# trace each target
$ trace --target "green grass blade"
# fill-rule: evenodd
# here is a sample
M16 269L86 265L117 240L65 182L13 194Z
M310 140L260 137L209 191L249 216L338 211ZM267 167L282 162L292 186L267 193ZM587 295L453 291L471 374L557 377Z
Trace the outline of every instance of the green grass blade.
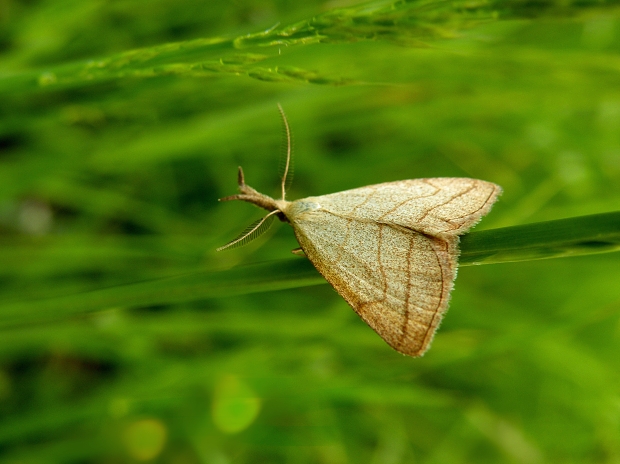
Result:
M236 267L228 270L200 272L119 286L55 298L6 304L0 315L0 327L11 327L16 325L55 320L66 317L94 312L115 307L132 307L180 303L195 300L295 288L326 283L308 260L296 258L287 259ZM579 255L615 251L620 249L620 212L614 212L496 229L470 233L462 238L461 265L486 264Z
M0 311L0 327L11 327L26 323L53 321L62 318L118 307L143 307L154 305L178 303L209 298L285 289L319 284L325 282L308 260L297 258L243 266L221 271L201 272L140 282L54 298L5 304Z
M556 220L489 230L471 233L463 237L461 243L462 254L460 260L461 265L486 264L562 257L616 251L620 249L620 212L608 213Z
M213 37L196 39L130 50L107 56L0 76L0 95L18 91L59 90L91 85L96 82L163 76L208 77L246 75L254 79L271 82L299 82L330 85L360 84L356 80L343 77L334 77L293 66L256 65L271 58L269 54L282 47L305 46L313 44L336 44L363 41L387 41L406 46L426 48L431 44L483 24L503 20L530 18L547 14L544 8L539 11L520 1L486 2L474 3L464 0L449 2L376 2L335 9L292 24L283 24L266 30L235 37ZM559 6L556 12L559 16L585 14L600 5L594 3L563 11ZM261 49L266 53L245 53L250 48Z

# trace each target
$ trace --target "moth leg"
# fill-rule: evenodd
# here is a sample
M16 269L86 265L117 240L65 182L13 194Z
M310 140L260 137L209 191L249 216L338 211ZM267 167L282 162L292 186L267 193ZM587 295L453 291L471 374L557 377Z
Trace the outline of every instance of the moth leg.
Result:
M301 248L297 248L292 250L291 249L291 253L295 254L295 255L304 257L306 256L305 254Z

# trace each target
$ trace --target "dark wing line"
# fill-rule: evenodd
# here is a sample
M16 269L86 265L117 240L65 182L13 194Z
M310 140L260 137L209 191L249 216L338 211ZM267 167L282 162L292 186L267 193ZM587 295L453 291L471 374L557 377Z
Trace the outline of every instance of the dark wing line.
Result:
M429 325L428 326L422 343L421 350L428 346L435 334L439 322L435 325L435 320L442 317L444 312L439 311L442 309L447 309L450 293L455 275L446 281L444 269L444 263L439 259L439 255L436 250L434 250L441 273L442 289L438 304L435 309ZM446 253L449 253L449 243L444 240L436 239L446 246ZM459 264L455 263L455 269Z
M401 207L407 203L420 198L426 198L436 195L432 194L408 199L400 202L388 211L384 213L376 219L368 219L351 216L354 211L367 202L365 201L354 207L351 211L344 214L326 210L325 212L348 221L356 221L377 224L381 224L395 228L400 228L415 232L430 237L437 237L442 235L443 233L437 235L429 234L406 225L389 222L384 222L380 219ZM491 202L491 198L497 193L497 188L493 187L491 191L482 205L478 208L454 219L460 219L475 215L480 211L485 209ZM458 195L443 203L434 206L420 218L415 220L420 221L427 217L431 211L439 207L447 205L455 199L468 193L473 190L473 186ZM455 221L440 219L453 227L449 230L454 230L462 227L462 224L454 224Z
M381 250L383 239L383 224L378 224L378 229L379 231L377 248L378 252L378 256L377 257L379 269L382 277L382 285L383 301L387 300L388 285L388 281L383 264L382 265L381 259L382 255Z
M356 311L361 318L374 329L370 321L365 318L362 309L363 305L375 303L383 304L390 296L404 305L401 316L403 320L398 338L388 342L392 347L401 352L416 356L422 354L429 343L429 339L434 335L437 317L441 318L452 283L443 281L447 272L445 260L440 259L435 247L431 244L434 255L441 274L441 293L437 294L438 302L434 308L423 308L418 304L412 304L411 291L412 258L415 251L413 245L413 237L417 234L424 236L431 241L439 241L448 248L449 244L445 241L416 231L386 223L377 223L371 221L379 227L380 238L384 227L388 226L410 237L410 246L407 252L407 276L406 291L404 300L397 295L389 292L388 280L381 261L381 238L378 245L378 258L381 277L376 281L370 282L358 274L353 273L346 267L342 265L340 259L326 259L328 255L323 248L315 242L307 240L300 240L300 242L310 243L313 249L311 252L305 252L309 259L320 256L328 269L333 269L333 272L323 272L317 267L320 273L331 283L336 287L344 285L346 291L342 295L345 299ZM421 343L414 347L407 346L404 342L408 334L407 328L416 307L434 313L426 327ZM351 281L356 281L358 286L368 286L381 289L382 297L373 299L369 301L362 301L355 298L356 294L351 290L351 286L346 283ZM364 260L359 259L356 255L350 254L349 259L353 260L361 267L365 269L367 274L373 275L373 271ZM344 245L338 244L332 244L344 252ZM332 279L339 281L336 286L332 283ZM347 222L349 225L353 221L348 218ZM299 234L304 233L300 229Z
M406 258L407 260L407 288L405 298L405 309L404 319L403 323L401 327L401 334L398 342L401 347L406 335L406 330L408 326L410 317L409 303L409 299L411 292L411 260L413 247L413 243L412 234L410 234L409 241L409 247Z
M444 206L452 202L456 199L461 197L472 191L475 187L473 185L469 187L469 188L455 196L443 203L435 205L427 210L425 214L420 218L417 220L423 220L434 210L442 206Z

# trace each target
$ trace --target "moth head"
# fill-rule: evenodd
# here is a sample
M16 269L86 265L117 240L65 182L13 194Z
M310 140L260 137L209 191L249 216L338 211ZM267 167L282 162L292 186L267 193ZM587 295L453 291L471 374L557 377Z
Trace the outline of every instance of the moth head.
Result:
M217 248L217 251L242 246L257 238L268 230L272 224L275 216L277 216L283 221L287 220L282 211L282 206L287 204L285 198L286 192L292 181L292 140L290 127L282 106L278 102L278 108L282 119L283 127L284 145L285 149L281 158L280 168L281 180L281 199L277 201L270 197L259 192L245 183L245 177L242 167L238 167L238 182L239 194L228 196L220 199L219 201L226 201L237 200L246 201L269 211L269 214L253 223L249 226L237 237L222 247Z

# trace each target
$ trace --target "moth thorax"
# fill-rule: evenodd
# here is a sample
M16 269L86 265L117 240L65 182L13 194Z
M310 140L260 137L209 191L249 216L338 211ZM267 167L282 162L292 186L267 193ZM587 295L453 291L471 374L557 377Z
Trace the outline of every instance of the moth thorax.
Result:
M319 203L311 201L305 200L300 200L289 203L285 212L287 215L295 217L306 214L310 214L317 211L321 209L321 205Z

